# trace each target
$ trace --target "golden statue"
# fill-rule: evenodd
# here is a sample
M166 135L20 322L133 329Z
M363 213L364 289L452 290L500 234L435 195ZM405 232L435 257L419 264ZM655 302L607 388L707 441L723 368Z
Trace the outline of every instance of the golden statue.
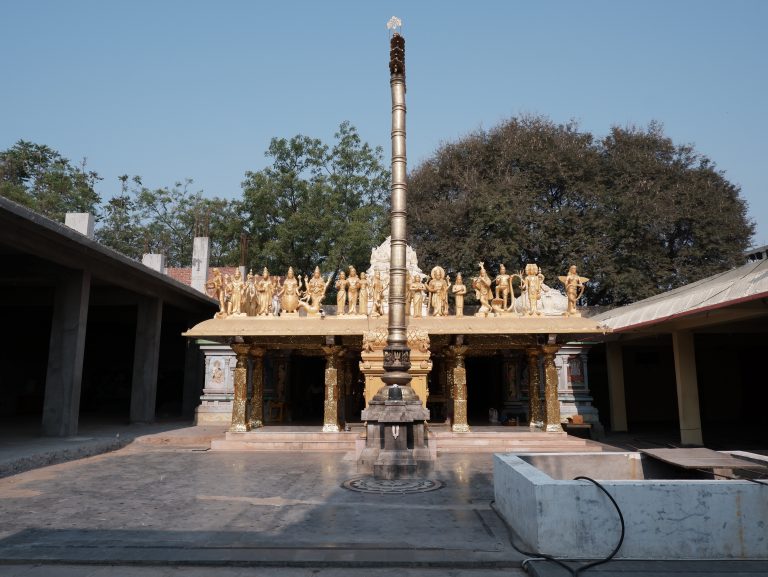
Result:
M284 289L281 285L278 277L272 277L271 288L270 295L271 293L271 314L276 317L280 315L281 311L281 298L284 293Z
M345 314L345 306L347 294L347 290L348 282L346 278L346 275L343 271L339 273L339 277L335 285L336 290L337 288L337 306L336 315L340 316Z
M315 315L319 313L328 287L333 277L329 277L327 281L323 279L318 265L315 269L311 278L304 276L304 292L301 298L298 306L306 310L308 315Z
M255 278L251 268L246 278L246 282L243 288L244 305L242 308L247 316L254 316L257 314L258 304L257 294L255 282Z
M541 293L547 289L543 286L544 276L539 268L537 264L527 264L525 270L525 277L523 277L523 283L521 286L522 291L527 295L528 305L527 315L531 316L541 316L542 313L538 310L538 302L541 297Z
M229 314L238 315L238 316L242 314L242 297L245 287L242 279L242 275L239 269L237 269L231 281L231 293L229 307Z
M421 274L414 274L412 277L412 281L410 284L408 293L409 293L413 308L413 312L412 316L415 318L422 318L424 293L426 286L422 281Z
M269 274L268 269L264 267L261 279L256 283L257 299L257 316L268 316L270 312L273 292L273 286Z
M374 278L372 283L373 303L370 317L378 317L384 315L383 306L383 296L388 284L382 282L380 273L377 269L374 274Z
M281 304L282 312L290 314L297 312L299 300L299 283L295 276L293 268L289 267L283 284L281 300Z
M359 282L360 286L359 293L359 313L366 315L368 314L369 288L370 283L365 272L361 272Z
M585 283L589 281L589 278L578 276L576 265L570 265L567 276L558 276L559 280L564 284L566 294L568 301L568 306L564 316L573 316L580 317L581 313L576 308L577 301L581 298L585 290Z
M360 279L357 274L356 270L354 266L349 266L349 275L347 279L347 292L348 314L352 315L357 314L357 309L358 293L360 289Z
M502 309L507 309L507 302L510 294L511 284L511 276L506 271L505 264L500 265L499 273L494 280L496 285L495 292L496 299L503 299Z
M455 301L455 314L458 318L463 316L464 302L464 296L466 295L467 289L466 285L463 283L463 279L461 273L458 273L452 288Z
M484 262L479 262L480 271L480 275L474 278L473 281L472 286L475 291L476 297L480 303L480 307L477 314L479 316L486 316L493 313L491 302L493 297L492 290L492 280L488 274L484 267Z
M232 312L232 282L231 278L229 274L224 274L223 287L224 298L225 306L225 314L229 316Z
M432 276L427 285L427 290L430 294L430 304L429 309L432 316L446 316L448 311L447 300L448 289L450 285L449 279L447 279L443 267L437 266L432 269L430 276Z
M208 284L211 288L213 297L219 301L219 312L214 316L219 317L226 316L226 297L224 287L224 282L221 271L217 268L213 268L212 275L212 279Z

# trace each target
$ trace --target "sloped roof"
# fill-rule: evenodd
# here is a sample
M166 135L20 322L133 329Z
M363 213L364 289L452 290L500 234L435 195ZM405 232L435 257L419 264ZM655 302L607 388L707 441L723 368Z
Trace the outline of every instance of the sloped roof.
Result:
M768 297L768 260L759 260L739 267L629 305L610 310L591 318L595 321L616 331L621 331L659 323L682 317Z

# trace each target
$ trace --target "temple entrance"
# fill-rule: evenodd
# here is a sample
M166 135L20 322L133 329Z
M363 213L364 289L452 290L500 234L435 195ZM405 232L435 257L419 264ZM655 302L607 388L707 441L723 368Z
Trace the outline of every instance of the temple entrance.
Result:
M300 356L296 355L291 357L291 369L289 373L289 390L288 403L291 423L303 425L322 425L323 421L324 397L324 383L325 359L321 357Z
M466 359L465 364L467 375L467 409L468 425L473 426L490 425L489 414L490 409L495 408L500 416L503 408L504 392L502 384L503 378L501 357L494 356L486 357L470 357Z

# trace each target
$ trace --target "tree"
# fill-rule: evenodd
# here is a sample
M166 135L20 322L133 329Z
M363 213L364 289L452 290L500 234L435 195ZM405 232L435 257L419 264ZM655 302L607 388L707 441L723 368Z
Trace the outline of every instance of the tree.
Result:
M94 189L95 184L101 179L97 173L87 170L85 158L78 166L74 166L57 152L47 146L19 140L13 147L0 153L0 196L6 197L54 220L63 222L65 213L70 212L87 212L96 213L100 198Z
M239 208L246 233L251 240L249 257L256 270L266 265L271 272L282 274L292 265L297 273L310 273L317 264L329 272L351 265L362 266L368 262L371 248L382 242L387 224L389 173L382 164L382 150L362 142L355 128L344 121L335 135L335 143L331 148L318 139L298 135L290 139L272 138L266 156L272 159L271 166L256 172L247 172L243 187L243 198Z
M192 258L192 247L196 227L205 222L206 233L212 237L210 259L213 266L235 263L237 259L233 250L239 237L240 219L234 208L235 202L219 198L204 198L202 192L191 193L190 188L193 182L190 178L173 186L153 189L144 186L140 177L119 176L121 183L121 193L105 203L103 218L96 232L97 240L137 260L145 253L161 253L165 255L167 265L172 267L189 266Z
M753 230L737 187L728 182L711 161L688 146L675 146L654 123L646 130L614 128L609 136L599 141L573 123L557 125L541 117L513 118L488 131L480 131L443 147L411 173L409 180L410 239L427 268L439 263L455 273L474 274L481 259L490 270L503 263L513 270L529 262L539 263L550 283L572 263L593 280L585 296L591 304L623 304L681 285L739 263Z

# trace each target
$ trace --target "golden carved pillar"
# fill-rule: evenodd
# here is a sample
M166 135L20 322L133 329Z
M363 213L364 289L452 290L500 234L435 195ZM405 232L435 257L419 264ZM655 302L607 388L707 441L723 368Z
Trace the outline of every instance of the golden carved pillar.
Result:
M468 348L467 346L458 345L450 347L454 361L452 370L453 384L453 392L454 418L452 428L452 432L470 432L467 420L467 391L466 370L464 364L464 356Z
M455 357L450 350L450 348L446 348L444 358L444 369L446 381L445 382L447 398L446 414L447 418L452 424L454 419L454 388L455 386L454 379Z
M529 406L530 428L542 428L543 424L542 409L540 395L540 381L539 358L541 351L537 348L528 348L526 351L528 363L529 383L528 391L529 399Z
M339 432L339 407L340 383L343 372L341 365L341 357L344 353L343 347L339 346L324 346L323 350L326 356L325 381L324 417L323 432Z
M549 432L563 432L560 420L560 407L558 393L558 372L555 363L555 355L559 349L559 345L544 345L542 348L544 359L545 387L545 429Z
M235 353L236 357L236 366L234 370L234 394L230 432L247 432L249 427L246 421L247 389L247 374L249 345L245 343L232 343L231 347Z
M263 427L263 409L264 373L264 360L265 349L261 347L252 346L249 351L252 358L252 393L249 414L249 426L251 429Z

